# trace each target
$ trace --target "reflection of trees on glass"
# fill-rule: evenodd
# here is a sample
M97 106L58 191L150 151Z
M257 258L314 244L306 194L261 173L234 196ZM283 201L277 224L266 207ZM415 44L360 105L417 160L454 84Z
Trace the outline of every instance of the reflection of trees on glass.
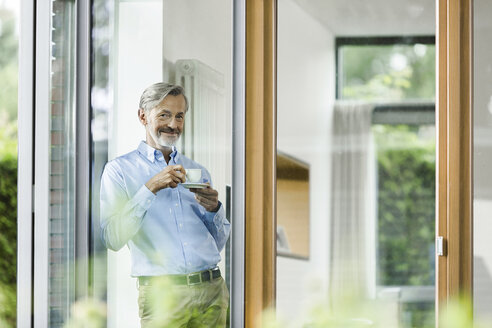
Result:
M18 43L18 37L15 30L16 18L13 12L5 8L0 8L0 81L2 81L2 88L0 88L0 255L0 327L14 327L16 320L16 298L17 228L17 142L17 103L18 63L17 59Z
M434 264L433 260L435 207L435 147L433 129L425 127L402 125L398 126L378 125L373 127L377 147L378 191L378 252L379 264L378 285L416 286L433 285L434 281ZM425 134L427 129L427 138L421 138L418 133Z
M111 2L95 0L93 4L94 6L93 13L93 21L92 32L93 36L92 40L93 56L94 60L92 61L94 74L93 79L93 86L97 88L106 88L110 79L109 76L110 72L108 68L109 66L111 48L111 38L114 37L110 20L112 15Z
M342 64L341 99L354 99L373 100L384 99L389 100L420 99L433 100L435 96L435 45L414 44L410 45L343 46L341 52Z
M17 162L15 158L10 158L0 157L0 255L0 327L14 327L16 319L16 263L17 249L16 245L17 229L16 219L17 207Z
M435 264L434 259L435 181L435 149L434 126L382 125L374 125L373 130L377 147L378 199L378 286L429 286L434 285ZM403 327L434 327L434 304L426 302L402 304L402 312L407 313L407 323L403 322Z
M435 129L433 125L374 125L373 130L377 151L377 282L377 286L398 286L403 288L413 287L434 286L435 263L434 256L435 207ZM435 44L391 44L406 40L392 41L388 38L373 39L364 40L350 40L338 47L338 84L339 98L360 100L376 103L389 100L395 107L392 117L397 121L392 124L398 124L399 102L413 100L435 102ZM434 327L434 302L424 298L408 302L400 299L400 324L404 327Z

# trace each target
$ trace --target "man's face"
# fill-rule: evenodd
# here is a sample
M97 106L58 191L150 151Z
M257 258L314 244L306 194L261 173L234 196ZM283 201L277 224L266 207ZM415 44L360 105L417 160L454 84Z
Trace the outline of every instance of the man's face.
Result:
M168 95L155 107L147 114L146 130L147 132L147 143L154 148L171 147L175 145L179 138L183 130L186 107L186 102L183 95L174 96L172 95Z

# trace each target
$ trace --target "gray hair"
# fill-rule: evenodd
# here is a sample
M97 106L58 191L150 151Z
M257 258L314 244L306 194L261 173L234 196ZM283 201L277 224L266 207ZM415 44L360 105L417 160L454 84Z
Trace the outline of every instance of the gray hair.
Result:
M152 85L146 88L142 94L140 100L139 107L147 112L157 106L166 96L170 95L174 96L183 95L186 105L186 111L188 111L189 104L186 96L184 92L184 88L178 85L174 85L169 83L160 82Z

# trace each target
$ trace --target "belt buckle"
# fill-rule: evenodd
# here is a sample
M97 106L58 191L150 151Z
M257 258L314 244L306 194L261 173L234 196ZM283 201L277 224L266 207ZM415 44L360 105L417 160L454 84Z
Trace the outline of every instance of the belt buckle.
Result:
M201 272L197 272L195 273L191 273L186 276L187 284L187 285L191 286L201 284L202 282L202 277ZM199 281L197 282L192 282L190 281L190 277L196 276L198 275L199 277Z

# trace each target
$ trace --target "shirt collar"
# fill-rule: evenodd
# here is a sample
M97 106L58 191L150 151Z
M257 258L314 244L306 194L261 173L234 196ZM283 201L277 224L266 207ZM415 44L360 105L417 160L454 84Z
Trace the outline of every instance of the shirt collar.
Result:
M145 141L141 141L141 142L138 147L138 151L150 161L154 163L156 160L159 161L164 161L164 157L161 151L155 149L147 144ZM178 152L175 146L172 146L172 151L170 155L171 159L172 160L176 163L179 157Z

